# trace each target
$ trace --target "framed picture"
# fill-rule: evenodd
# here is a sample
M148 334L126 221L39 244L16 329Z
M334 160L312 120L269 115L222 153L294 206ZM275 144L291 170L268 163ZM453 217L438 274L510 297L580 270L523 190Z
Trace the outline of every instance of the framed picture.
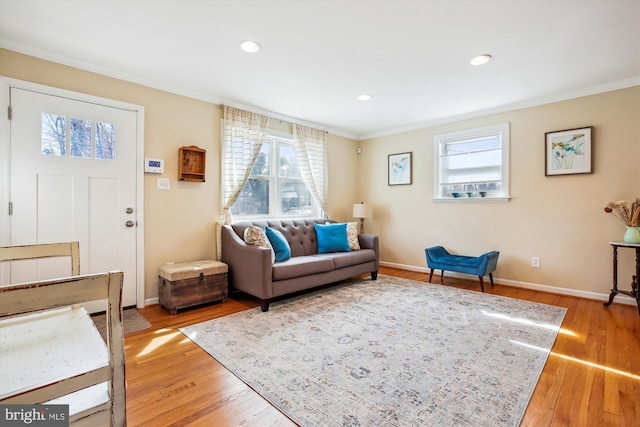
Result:
M581 128L550 132L545 133L545 176L592 173L592 127Z
M412 152L407 152L405 153L392 154L388 156L388 185L408 185L412 184Z

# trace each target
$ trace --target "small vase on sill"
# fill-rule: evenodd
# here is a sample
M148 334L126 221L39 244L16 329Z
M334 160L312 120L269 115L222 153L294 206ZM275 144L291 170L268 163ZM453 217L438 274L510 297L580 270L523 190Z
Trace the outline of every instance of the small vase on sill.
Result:
M640 244L640 226L628 226L626 227L626 231L624 234L624 243Z

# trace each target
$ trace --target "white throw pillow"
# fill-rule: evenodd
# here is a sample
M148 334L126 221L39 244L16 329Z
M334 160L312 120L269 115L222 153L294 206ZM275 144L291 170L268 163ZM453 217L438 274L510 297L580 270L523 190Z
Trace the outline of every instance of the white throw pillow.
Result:
M266 235L264 230L259 227L253 225L246 228L244 234L244 241L248 244L265 247L270 249L271 253L271 261L273 265L275 262L275 253L272 246L269 241Z

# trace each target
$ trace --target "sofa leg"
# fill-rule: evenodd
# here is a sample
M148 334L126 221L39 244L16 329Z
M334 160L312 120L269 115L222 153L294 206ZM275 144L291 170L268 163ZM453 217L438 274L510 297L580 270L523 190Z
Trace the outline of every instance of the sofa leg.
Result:
M379 271L373 271L369 274L371 275L371 279L373 280L377 280L378 272Z
M444 274L445 270L441 270L441 284L444 285Z
M430 270L429 281L429 283L431 283L434 270L432 267Z
M262 312L266 312L269 310L270 300L263 300L265 299L261 300L261 308Z
M494 287L494 283L492 275L492 273L489 273L489 276L492 288Z
M483 293L485 292L484 289L484 283L483 276L479 276L480 286L481 284L481 289Z

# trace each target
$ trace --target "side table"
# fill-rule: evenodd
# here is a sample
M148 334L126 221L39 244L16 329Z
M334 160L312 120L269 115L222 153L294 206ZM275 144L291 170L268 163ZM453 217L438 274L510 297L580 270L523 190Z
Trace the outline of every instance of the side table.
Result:
M636 300L638 307L638 311L640 316L640 287L639 283L640 279L640 244L621 242L609 242L613 249L613 287L612 287L608 302L603 304L605 306L610 306L612 303L615 296L619 293L630 296ZM635 260L636 268L635 275L632 276L631 291L618 290L617 278L618 274L617 269L617 250L619 247L624 248L635 248Z

